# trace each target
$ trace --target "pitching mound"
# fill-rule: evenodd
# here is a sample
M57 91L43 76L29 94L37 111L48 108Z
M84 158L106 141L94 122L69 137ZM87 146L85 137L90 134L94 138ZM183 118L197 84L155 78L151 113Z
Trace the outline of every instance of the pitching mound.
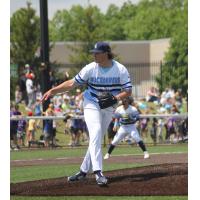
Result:
M97 185L93 174L87 176L87 180L77 182L69 183L66 177L51 179L42 180L11 184L10 190L12 195L31 196L114 196L112 195L131 196L129 195L145 196L152 195L150 196L165 195L188 195L188 165L184 163L179 163L177 164L166 164L154 165L142 167L110 171L104 173L105 176L108 177L109 183L106 187L100 187Z

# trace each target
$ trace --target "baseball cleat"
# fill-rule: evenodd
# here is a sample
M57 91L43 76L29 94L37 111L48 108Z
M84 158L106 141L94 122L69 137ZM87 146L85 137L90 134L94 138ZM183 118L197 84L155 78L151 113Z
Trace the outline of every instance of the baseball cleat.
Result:
M109 159L110 158L110 154L108 153L106 153L104 157L104 159Z
M86 177L86 173L85 173L81 171L76 174L72 176L69 176L68 178L68 182L79 181L80 180L84 180Z
M150 156L148 152L146 150L144 153L144 159L148 159Z
M96 180L96 181L99 186L103 186L107 185L108 180L107 179L105 176L99 176Z

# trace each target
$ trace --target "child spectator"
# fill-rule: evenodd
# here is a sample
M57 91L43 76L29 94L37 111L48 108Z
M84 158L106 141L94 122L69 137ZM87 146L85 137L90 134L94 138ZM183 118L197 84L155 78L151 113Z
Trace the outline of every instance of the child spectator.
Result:
M26 132L27 124L26 120L22 119L18 121L17 133L18 145L23 146L25 146L25 140Z
M47 119L45 120L44 121L44 133L45 147L49 147L50 143L51 140L52 142L53 138L53 120L51 119ZM46 116L54 116L54 112L53 108L54 108L52 103L50 103L48 108L45 113Z
M27 136L27 144L30 148L31 144L32 143L30 142L35 141L35 137L36 125L36 120L34 119L29 119L28 121ZM28 114L29 117L33 116L33 112L31 111L29 111Z

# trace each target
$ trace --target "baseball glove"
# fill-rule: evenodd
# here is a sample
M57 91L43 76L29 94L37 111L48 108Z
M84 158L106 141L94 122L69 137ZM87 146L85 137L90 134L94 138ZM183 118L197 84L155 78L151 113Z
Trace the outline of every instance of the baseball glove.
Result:
M117 98L115 97L110 93L105 93L97 97L100 108L103 109L107 108L111 106L112 106L117 103Z

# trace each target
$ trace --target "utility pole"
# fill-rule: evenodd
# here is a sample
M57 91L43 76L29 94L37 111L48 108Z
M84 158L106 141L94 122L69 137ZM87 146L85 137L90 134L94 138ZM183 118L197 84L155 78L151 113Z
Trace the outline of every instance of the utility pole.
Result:
M41 46L40 53L41 59L40 72L40 76L41 90L43 94L48 90L50 89L50 82L49 73L50 69L49 62L49 43L48 24L48 7L47 0L40 0L40 20L41 38ZM50 102L49 98L46 102L45 100L43 104L43 110L45 111L47 109Z

